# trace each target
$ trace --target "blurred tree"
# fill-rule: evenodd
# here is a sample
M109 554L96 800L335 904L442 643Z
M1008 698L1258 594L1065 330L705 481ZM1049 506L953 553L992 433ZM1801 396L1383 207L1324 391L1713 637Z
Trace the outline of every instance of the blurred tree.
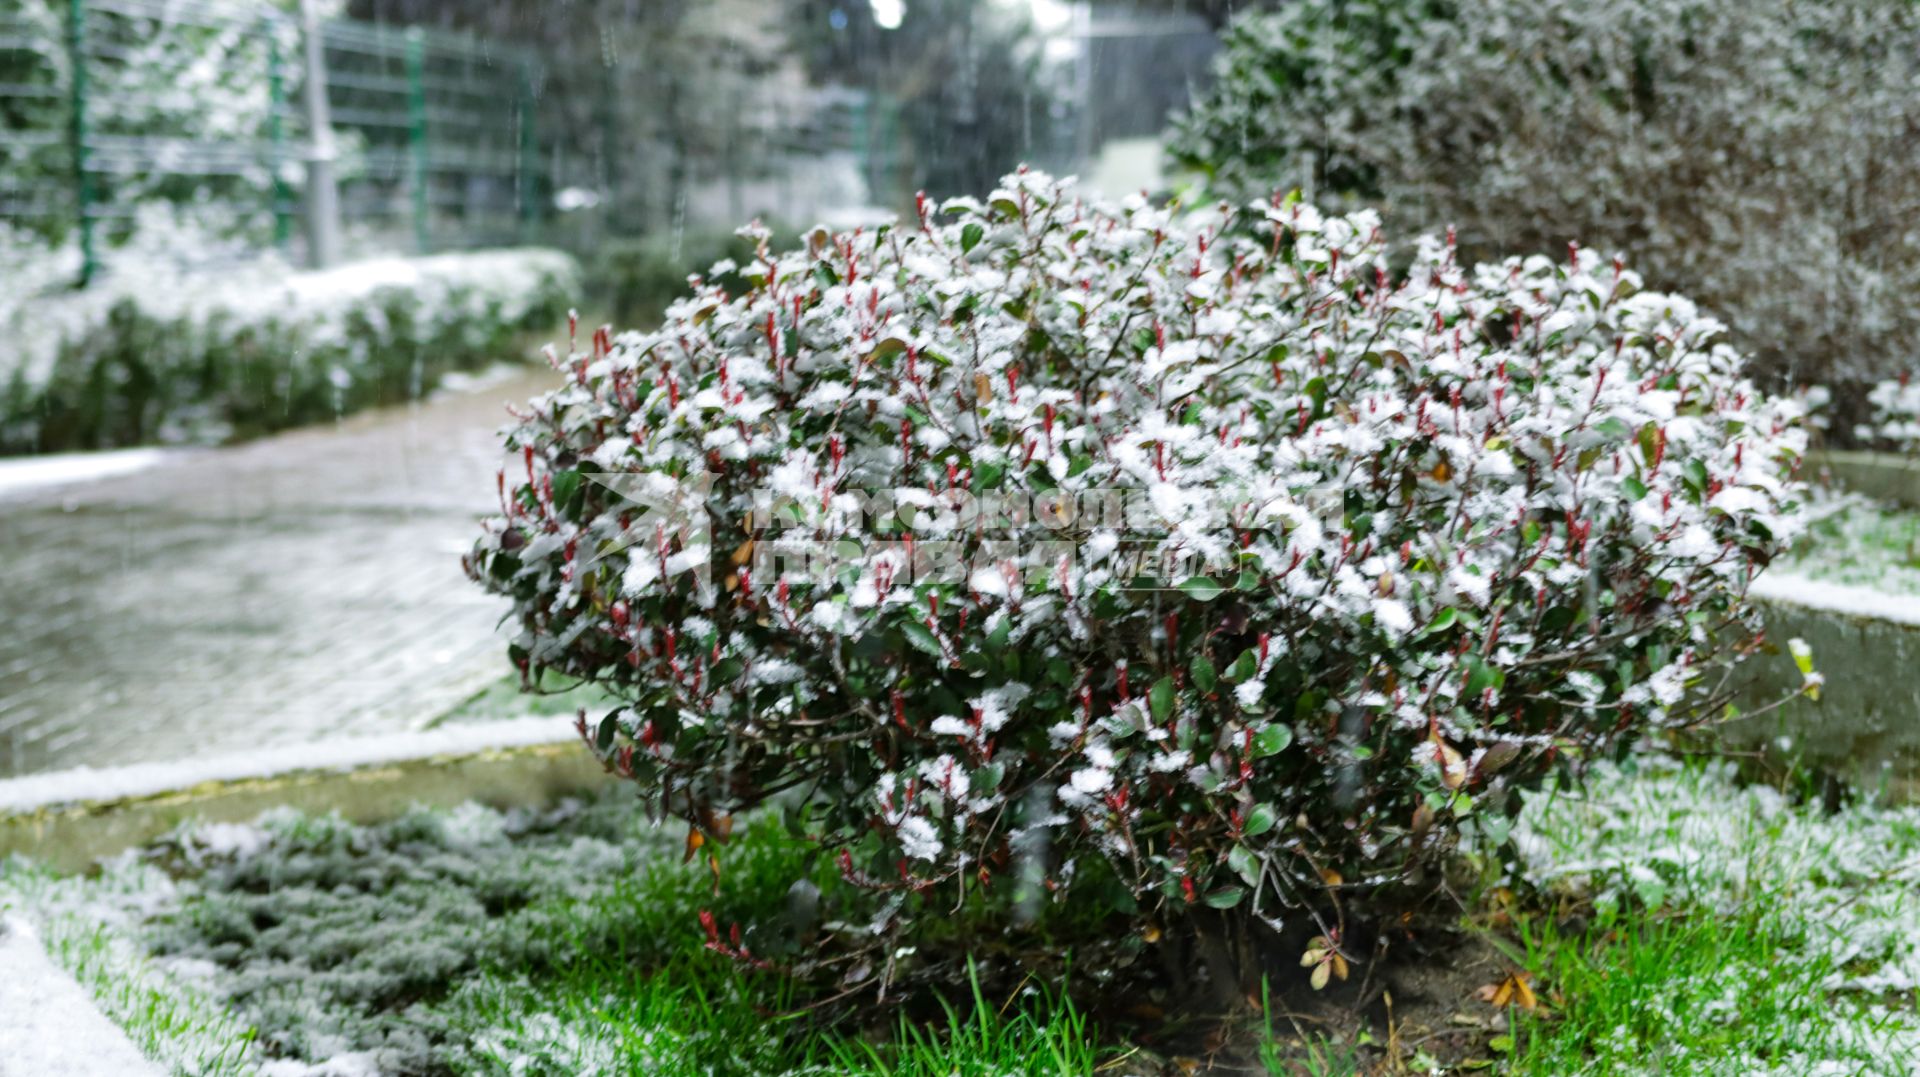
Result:
M481 5L459 0L350 0L348 13L355 18L458 29L531 46L548 58L541 82L541 141L552 155L556 185L599 188L607 225L619 232L651 231L683 224L696 188L727 188L776 168L790 142L788 127L805 125L804 73L786 52L779 0L519 0ZM718 211L743 215L738 196Z
M1835 430L1851 430L1866 387L1911 367L1920 322L1920 102L1920 6L1906 0L1509 0L1292 0L1271 14L1237 19L1227 34L1212 89L1173 125L1174 158L1208 175L1216 190L1244 197L1295 186L1324 205L1375 205L1405 224L1436 230L1455 224L1468 257L1565 251L1568 241L1622 254L1653 288L1683 292L1726 321L1758 372L1775 386L1823 381L1835 390Z
M862 0L786 0L791 38L815 80L847 86L867 94L869 111L864 118L872 137L892 144L873 147L874 151L898 151L898 161L883 157L869 180L877 199L896 205L921 188L938 197L990 191L1000 176L1021 161L1050 162L1058 126L1057 93L1047 78L1042 44L1024 7L993 0L904 0L891 6ZM898 17L884 26L877 15L883 10ZM885 117L898 114L897 136Z

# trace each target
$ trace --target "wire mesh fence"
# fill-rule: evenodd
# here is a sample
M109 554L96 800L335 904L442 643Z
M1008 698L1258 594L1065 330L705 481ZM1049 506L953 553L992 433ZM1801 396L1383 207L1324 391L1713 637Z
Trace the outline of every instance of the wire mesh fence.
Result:
M76 242L83 253L83 279L94 272L100 249L125 236L144 207L160 204L219 219L220 232L300 253L306 162L329 147L317 138L301 99L309 77L299 17L286 7L210 0L55 0L12 5L0 18L0 223L54 242ZM542 69L530 50L445 31L333 20L322 25L320 54L343 227L366 244L422 250L494 244L523 238L538 218L548 180L541 170L535 96Z
M1211 51L1211 33L1190 18L1095 19L1092 5L1044 46L1067 45L1080 59L1053 65L1010 58L1024 39L989 29L990 4L948 3L915 10L947 21L918 36L854 35L838 6L814 13L807 0L719 0L652 23L602 26L599 52L483 20L459 28L370 19L326 18L309 34L301 0L15 0L0 12L0 232L75 249L82 283L115 249L161 214L191 218L202 241L173 244L169 258L194 265L239 261L270 248L309 264L331 252L308 237L332 220L347 252L429 251L536 241L581 249L667 237L677 259L683 234L722 235L749 216L792 227L854 223L911 205L914 190L978 193L1019 160L1059 170L1096 171L1103 141L1150 136Z

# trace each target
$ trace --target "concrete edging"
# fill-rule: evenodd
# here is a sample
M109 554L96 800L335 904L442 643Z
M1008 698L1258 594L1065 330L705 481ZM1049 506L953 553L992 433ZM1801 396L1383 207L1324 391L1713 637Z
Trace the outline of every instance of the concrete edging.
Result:
M1788 640L1799 638L1810 646L1816 669L1826 678L1818 702L1801 696L1774 711L1749 720L1737 718L1717 728L1724 744L1808 763L1841 779L1859 791L1897 802L1920 802L1920 618L1910 621L1823 607L1778 597L1759 598L1769 646L1747 663L1740 707L1750 710L1794 693L1801 687L1801 675L1786 652ZM1920 596L1913 596L1914 611L1920 614Z
M1920 459L1889 453L1841 450L1821 450L1809 454L1810 475L1825 471L1846 488L1869 497L1920 509Z
M84 799L0 811L0 855L21 854L60 870L82 870L102 857L154 840L185 822L247 822L270 809L284 806L311 813L337 812L350 821L364 823L391 818L418 804L445 807L471 800L497 807L533 806L594 790L613 780L578 740L440 750L408 758L386 758L285 771L268 775L203 781L181 788L131 796Z

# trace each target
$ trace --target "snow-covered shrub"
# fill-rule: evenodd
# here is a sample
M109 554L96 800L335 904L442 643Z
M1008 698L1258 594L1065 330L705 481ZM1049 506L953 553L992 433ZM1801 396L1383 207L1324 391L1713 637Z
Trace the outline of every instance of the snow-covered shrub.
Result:
M1920 381L1916 381L1909 372L1881 382L1869 392L1870 422L1857 429L1857 437L1863 442L1882 445L1897 451L1920 451Z
M654 332L607 335L557 362L569 383L534 401L507 437L516 457L468 571L514 603L516 662L609 685L627 704L581 727L606 762L716 841L734 813L788 789L810 799L805 824L856 884L887 895L878 934L985 890L1078 895L1158 920L1196 906L1281 915L1416 884L1469 818L1513 809L1509 793L1648 731L1692 723L1721 705L1721 673L1754 623L1742 601L1748 579L1798 527L1796 408L1755 391L1714 319L1588 250L1467 267L1447 240L1422 238L1405 273L1389 272L1386 239L1372 213L1328 217L1291 199L1186 214L1136 199L1119 208L1085 203L1042 173L1022 172L983 203L964 198L876 231L813 235L777 256L761 230L739 294L706 283Z
M364 261L317 272L297 272L271 256L210 271L187 270L161 260L129 260L128 249L118 252L110 276L86 290L8 296L0 306L0 453L106 447L154 441L206 440L285 427L381 403L411 399L432 388L443 374L497 360L516 332L555 325L579 289L577 268L567 255L537 248Z
M1245 14L1229 29L1212 89L1175 125L1173 154L1235 193L1302 186L1310 199L1373 204L1408 229L1457 225L1469 252L1558 252L1570 239L1624 252L1653 287L1679 290L1722 315L1772 387L1811 379L1860 390L1908 365L1920 328L1920 176L1920 8L1877 0L1499 0L1465 5L1423 0L1292 0L1272 11ZM1850 430L1863 416L1849 412L1840 429Z

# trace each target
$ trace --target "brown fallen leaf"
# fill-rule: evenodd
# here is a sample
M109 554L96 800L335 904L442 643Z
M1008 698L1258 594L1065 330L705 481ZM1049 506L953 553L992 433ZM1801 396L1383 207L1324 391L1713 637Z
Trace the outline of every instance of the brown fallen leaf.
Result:
M1504 1009L1509 1006L1517 1006L1522 1009L1532 1011L1538 1007L1538 1000L1529 983L1531 977L1527 972L1511 972L1497 984L1483 985L1476 993L1477 997L1495 1007Z

